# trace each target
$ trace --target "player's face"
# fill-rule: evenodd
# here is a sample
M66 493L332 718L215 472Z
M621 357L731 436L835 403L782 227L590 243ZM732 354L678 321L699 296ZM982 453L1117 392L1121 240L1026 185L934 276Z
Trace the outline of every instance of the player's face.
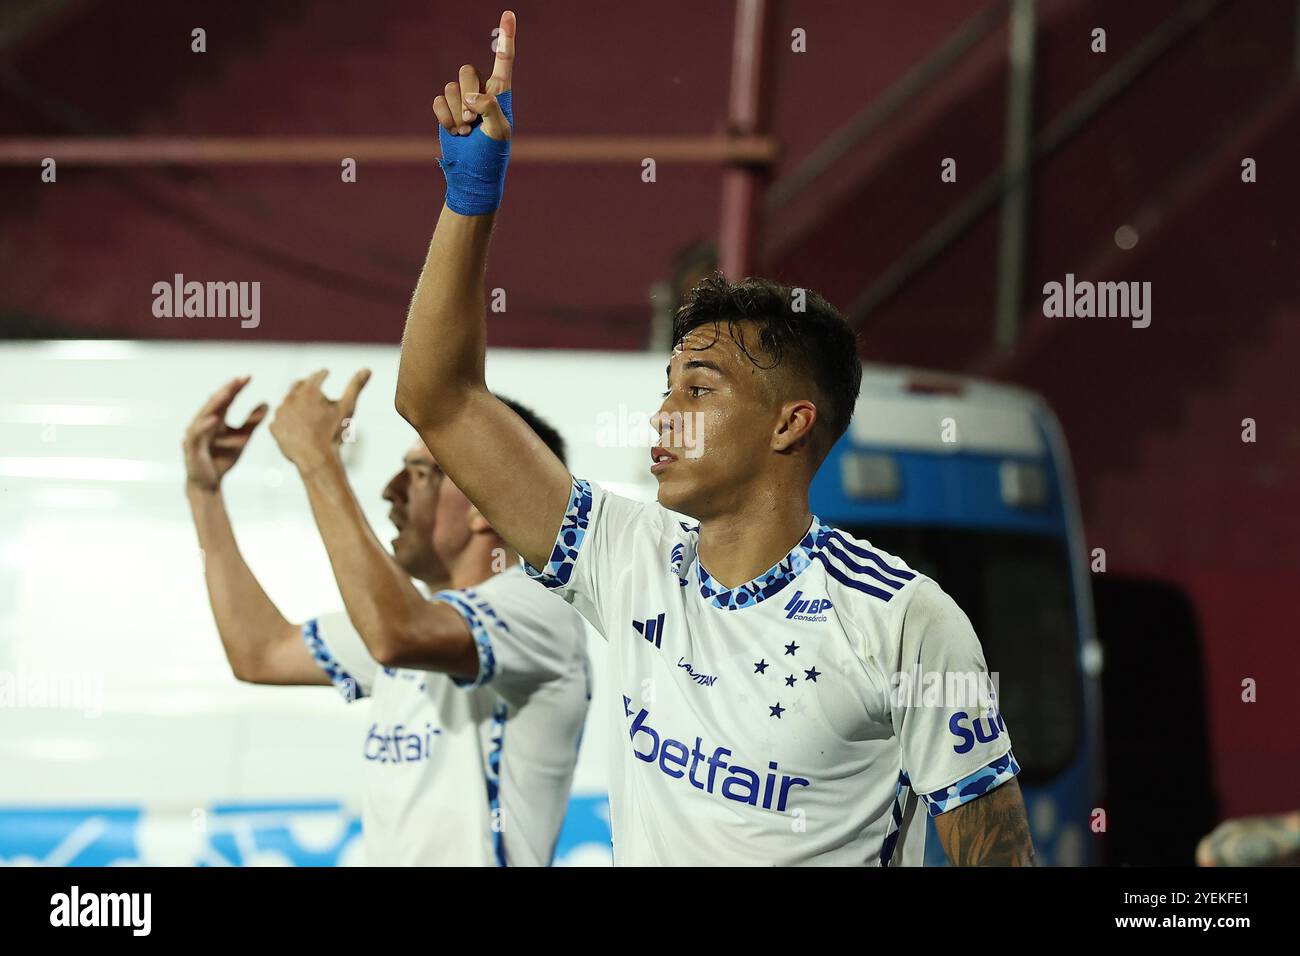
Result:
M433 539L434 550L444 566L451 567L469 545L474 533L472 517L474 512L471 502L450 479L444 478L439 494L436 524Z
M389 516L398 533L391 541L394 555L399 565L413 577L426 581L439 581L446 578L445 567L433 547L443 486L450 484L424 445L417 442L406 454L402 467L384 489L383 496L391 505Z
M655 420L660 445L653 449L651 470L659 483L658 500L665 507L701 519L731 510L747 495L769 461L771 452L770 436L781 411L763 388L763 369L758 369L723 324L716 328L710 323L691 332L675 348L668 367L668 391ZM757 333L749 323L737 323L737 333L752 342L750 351L757 353Z

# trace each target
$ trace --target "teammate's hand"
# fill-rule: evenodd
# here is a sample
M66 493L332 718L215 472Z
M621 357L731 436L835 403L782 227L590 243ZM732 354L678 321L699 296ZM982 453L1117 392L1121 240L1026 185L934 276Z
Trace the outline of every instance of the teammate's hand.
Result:
M211 396L187 428L182 443L188 485L202 491L217 491L223 477L238 460L256 427L266 416L269 406L263 403L256 407L241 426L234 428L226 424L225 415L234 399L250 380L247 375L230 381Z
M322 369L305 379L295 382L276 411L270 430L285 457L301 470L310 470L320 465L331 455L335 455L354 414L359 394L371 376L370 370L364 368L353 375L338 402L328 399L323 393L321 386L329 371Z
M482 132L492 139L499 141L509 141L512 129L496 97L512 89L512 75L515 50L516 20L514 12L506 11L501 15L493 71L482 91L478 71L468 63L460 68L458 81L446 83L443 94L434 99L433 109L442 128L452 135L470 136L477 121L482 118Z
M1196 850L1196 864L1202 867L1289 866L1300 865L1300 810L1284 814L1232 819L1222 822L1209 834L1200 841Z

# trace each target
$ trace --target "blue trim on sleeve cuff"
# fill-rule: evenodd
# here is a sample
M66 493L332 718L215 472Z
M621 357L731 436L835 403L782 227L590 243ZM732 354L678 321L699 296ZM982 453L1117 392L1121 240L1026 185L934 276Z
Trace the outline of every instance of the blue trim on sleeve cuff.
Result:
M543 569L539 569L525 562L524 567L527 574L548 588L555 589L565 587L570 581L579 552L588 528L593 500L590 482L574 477L571 497L549 561Z
M508 628L486 601L481 600L473 590L467 589L461 591L449 590L436 593L432 599L448 604L460 614L469 628L478 652L479 666L477 675L472 679L451 676L452 683L463 689L473 689L488 684L496 674L496 658L487 624L488 620L499 625L508 631Z
M1011 779L1020 772L1020 768L1011 750L1005 754L948 787L926 794L920 795L932 817L956 808L992 790Z
M357 681L346 671L329 650L321 635L317 619L311 619L303 625L301 632L305 643L314 660L323 671L346 701L351 702L366 697L365 692Z

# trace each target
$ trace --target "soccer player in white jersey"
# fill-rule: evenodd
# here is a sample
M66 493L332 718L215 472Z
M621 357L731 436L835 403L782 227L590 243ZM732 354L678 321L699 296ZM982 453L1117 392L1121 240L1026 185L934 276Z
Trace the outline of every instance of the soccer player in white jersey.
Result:
M324 371L292 387L270 429L302 477L347 610L294 625L286 620L264 592L239 553L222 498L221 482L268 411L260 405L238 429L224 424L226 410L248 379L234 379L211 397L186 433L187 492L205 556L207 588L221 638L236 677L260 684L336 685L348 701L370 697L369 727L357 746L363 770L363 836L367 862L373 865L548 865L565 813L590 692L584 629L576 612L524 575L517 558L417 441L384 491L397 532L391 556L375 537L347 481L338 442L368 373L358 373L339 402L329 401L321 391ZM561 437L531 412L512 403L552 454L563 455Z
M484 269L512 135L516 17L502 16L494 70L485 86L468 64L434 102L448 191L408 316L395 404L475 505L528 562L532 573L575 605L608 640L621 725L610 787L615 860L623 864L916 864L922 860L925 814L931 814L949 860L957 864L1031 864L1033 852L1008 731L989 697L900 693L909 678L933 691L935 677L989 683L981 648L967 618L938 585L893 556L822 523L809 510L808 486L829 449L847 428L862 375L854 336L837 312L816 294L752 279L734 286L717 277L701 285L679 315L650 469L658 481L658 503L628 501L576 476L484 385Z

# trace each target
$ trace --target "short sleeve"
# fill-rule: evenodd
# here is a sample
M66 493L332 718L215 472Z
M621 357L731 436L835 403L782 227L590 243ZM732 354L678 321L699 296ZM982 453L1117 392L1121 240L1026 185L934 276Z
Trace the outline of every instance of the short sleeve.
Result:
M907 783L926 805L931 817L951 810L1005 783L1019 772L1006 725L997 707L996 686L988 671L982 649L968 618L951 598L931 580L922 580L906 609L902 625L900 674L895 682L891 702L894 725L900 737L903 773Z
M612 494L586 480L574 477L569 503L549 561L540 569L525 563L524 568L528 575L569 602L603 635L608 637L607 623L619 601L624 576L646 554L654 554L662 523L662 508ZM665 559L664 570L670 567Z
M581 620L574 609L516 567L496 575L473 588L437 592L432 599L446 603L462 615L478 649L479 671L473 680L452 679L457 686L468 689L492 685L505 697L526 697L541 684L570 674L577 668L585 670L585 634Z
M303 625L302 636L314 659L346 700L351 701L370 696L379 667L346 613L342 611L313 618Z

